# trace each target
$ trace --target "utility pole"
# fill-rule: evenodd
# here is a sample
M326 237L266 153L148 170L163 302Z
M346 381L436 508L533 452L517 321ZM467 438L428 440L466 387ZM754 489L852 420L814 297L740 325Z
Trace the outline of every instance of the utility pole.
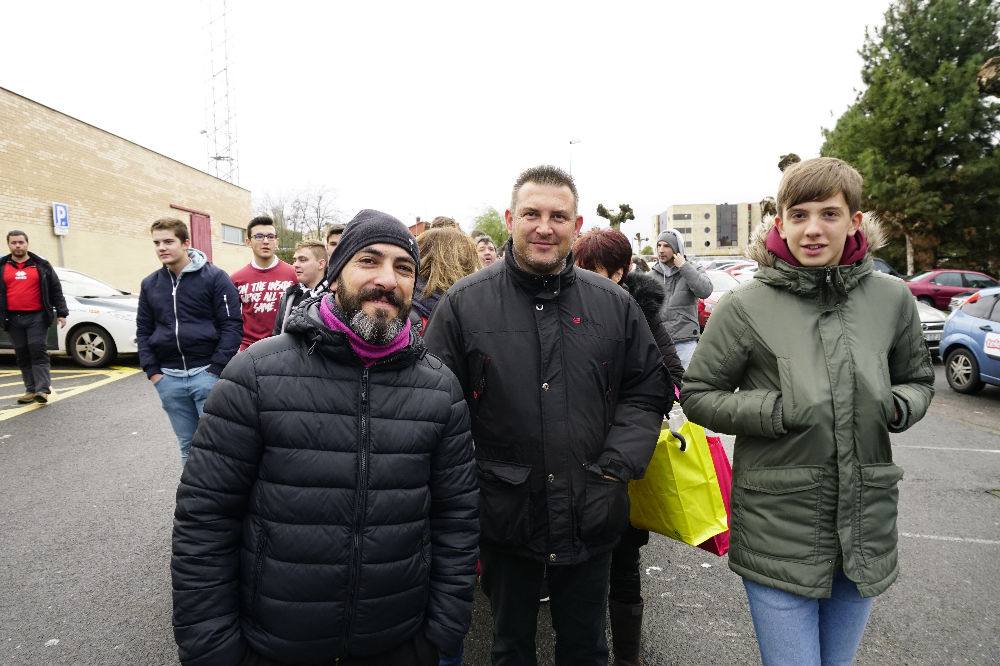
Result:
M202 131L206 136L208 172L231 183L238 184L239 178L236 123L230 74L228 15L228 0L205 0L208 10L208 22L207 26L209 75L207 82L206 109L206 129Z

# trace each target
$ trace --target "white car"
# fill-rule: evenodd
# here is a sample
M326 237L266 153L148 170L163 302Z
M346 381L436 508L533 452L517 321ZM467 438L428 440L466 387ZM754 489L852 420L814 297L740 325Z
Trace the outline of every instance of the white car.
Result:
M136 338L136 317L138 305L138 297L114 288L96 279L77 271L56 267L55 271L60 281L69 313L65 328L60 328L54 323L48 333L48 348L53 355L68 355L79 365L91 368L104 367L114 362L120 353L138 353ZM0 350L12 353L13 347L6 332L0 332Z

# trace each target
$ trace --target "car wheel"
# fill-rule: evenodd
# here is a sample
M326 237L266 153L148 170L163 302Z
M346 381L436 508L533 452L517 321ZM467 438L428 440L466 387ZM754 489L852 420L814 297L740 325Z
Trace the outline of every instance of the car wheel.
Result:
M924 303L929 306L936 308L936 304L932 298L927 296L920 296L917 300Z
M117 355L117 350L114 341L109 333L99 326L88 324L75 329L70 334L67 339L67 351L75 363L88 368L94 368L105 367L114 361Z
M979 365L971 351L963 347L950 351L945 361L945 374L950 387L957 392L965 394L971 394L976 393L982 389L984 384L980 379Z

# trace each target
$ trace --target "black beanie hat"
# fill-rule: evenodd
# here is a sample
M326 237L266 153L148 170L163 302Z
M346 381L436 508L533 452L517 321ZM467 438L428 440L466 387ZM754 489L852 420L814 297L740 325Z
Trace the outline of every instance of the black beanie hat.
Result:
M385 243L395 245L408 252L419 270L419 256L416 240L405 225L395 217L373 209L366 209L359 212L347 225L331 257L327 277L330 283L337 279L345 264L359 251L374 244Z

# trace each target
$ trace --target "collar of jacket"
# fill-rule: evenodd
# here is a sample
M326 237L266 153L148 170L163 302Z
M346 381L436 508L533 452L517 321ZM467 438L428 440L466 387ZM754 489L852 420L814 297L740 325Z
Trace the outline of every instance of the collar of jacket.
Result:
M505 266L515 283L523 290L538 300L553 300L558 297L560 292L575 282L576 272L572 251L567 256L565 266L559 274L542 275L531 273L522 269L516 262L513 249L513 241L511 237L506 244L504 258Z
M822 305L836 305L846 300L850 291L874 271L874 263L870 255L850 265L814 268L795 267L775 257L773 266L761 266L755 274L754 278L766 284L789 291L799 296L817 299Z
M305 300L290 313L284 331L294 337L301 338L309 353L320 352L342 363L361 367L362 361L351 348L346 335L330 330L322 321L319 312L320 295ZM420 336L411 330L408 346L398 352L376 362L371 368L388 369L397 369L409 367L426 354L426 349Z

